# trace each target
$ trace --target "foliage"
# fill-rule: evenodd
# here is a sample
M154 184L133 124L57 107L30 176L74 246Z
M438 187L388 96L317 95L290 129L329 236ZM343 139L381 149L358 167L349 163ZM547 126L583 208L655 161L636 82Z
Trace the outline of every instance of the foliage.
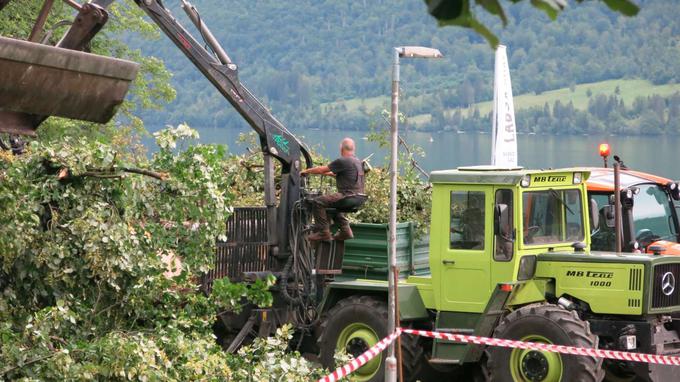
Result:
M564 103L559 100L539 106L518 110L516 116L518 131L524 133L551 134L569 134L602 133L618 135L653 135L664 134L675 135L680 134L680 91L665 97L655 95L644 97L638 97L628 104L619 96L615 94L608 95L600 94L594 95L588 100L587 107L583 110L575 107L574 102ZM481 114L478 109L467 115L463 115L459 109L451 113L442 112L423 128L469 131L487 131L491 114Z
M235 364L234 370L239 370L234 373L234 379L262 382L275 381L302 382L316 380L326 375L325 370L316 368L296 352L291 352L288 345L293 336L292 329L289 324L277 329L275 337L255 339L253 343L240 349L238 353L239 357L234 359ZM348 361L349 357L345 356L337 358L339 362Z
M51 118L39 129L39 138L29 144L27 152L19 157L0 151L0 380L218 380L253 380L247 372L234 373L244 366L239 358L225 354L216 342L211 328L217 311L239 311L244 303L271 306L273 277L246 286L217 279L210 297L197 292L200 275L212 265L215 238L224 239L225 222L234 200L229 190L234 178L224 146L186 144L199 136L184 124L155 133L159 148L150 158L137 149L130 133L142 124L135 114L136 108L154 108L173 97L174 91L167 82L169 75L160 60L143 56L118 41L123 33L140 32L146 36L158 34L156 28L144 21L132 2L113 6L109 23L93 42L92 51L142 62L142 72L133 85L132 98L121 107L117 122L104 126ZM21 38L37 12L39 2L13 2L0 15L0 33ZM58 1L47 27L64 18L72 18L73 12ZM304 365L298 354L286 355L287 364ZM297 368L289 369L287 376L300 379ZM62 29L51 37L57 41ZM299 372L309 373L309 366Z
M470 28L482 36L488 41L492 48L496 48L499 43L497 36L493 33L475 17L473 10L472 0L424 0L428 7L428 12L438 20L440 26L453 25ZM554 21L557 16L567 5L567 0L532 0L531 3L534 7L543 11ZM504 27L508 24L508 18L500 0L474 0L474 4L488 13L496 16L501 20ZM613 11L618 12L626 16L633 16L637 14L639 10L638 6L629 0L601 0ZM511 0L513 4L522 0ZM576 0L579 4L584 0Z
M232 283L226 278L214 280L211 296L214 303L220 307L227 307L227 309L236 313L240 313L242 309L242 303L243 299L257 306L264 307L272 306L273 301L273 297L269 290L275 283L276 279L273 275L268 275L265 280L259 279L249 285L237 283L237 284Z
M422 181L421 175L413 164L418 157L422 157L422 149L416 146L402 145L399 161L401 170L398 179L398 222L412 221L416 223L419 235L426 233L429 221L430 195L429 183ZM230 192L234 194L234 206L252 206L263 205L264 179L262 168L262 156L255 142L255 134L251 134L242 135L239 141L248 145L249 149L243 154L230 156L228 162L229 172L233 174L233 179L230 185ZM353 222L378 223L388 223L389 214L390 168L376 167L366 175L365 190L370 200L356 213L348 216ZM308 187L319 192L334 192L334 179L326 177L313 176L307 177ZM367 139L385 148L388 144L388 130L380 129L374 123L374 128ZM330 160L322 157L312 150L312 155L315 165L327 164ZM388 157L383 163L389 163Z
M222 146L184 145L184 139L198 137L187 125L161 131L156 135L160 148L150 159L120 155L112 146L88 139L66 137L60 142L34 142L23 156L2 155L0 162L0 322L0 378L51 380L114 379L147 380L252 380L251 368L245 368L241 358L225 355L214 340L211 327L216 313L222 310L239 311L245 302L267 307L273 302L269 289L275 281L273 277L249 285L233 284L226 279L215 281L210 297L197 292L196 285L200 276L212 264L215 238L221 235L233 200L228 185L233 181L231 172L226 172L228 155ZM295 380L302 380L312 369L298 354L291 353L279 358L278 369L267 363L267 373L280 373ZM254 360L257 352L281 351L290 334L288 330L275 339L261 341L250 357Z
M226 163L228 172L232 173L233 177L229 186L229 190L234 196L234 206L240 207L251 206L264 206L264 162L258 137L254 132L244 134L240 134L237 144L247 147L244 154L234 154L230 155ZM328 164L328 160L319 154L315 149L311 148L310 154L315 165ZM275 172L277 175L280 171L280 167L279 163L275 161ZM313 186L317 186L323 182L313 182ZM275 181L281 180L277 177Z
M420 174L414 165L415 157L422 156L422 149L403 143L401 147L398 160L399 166L399 171L397 179L397 221L402 222L411 221L416 224L417 235L423 235L429 231L429 225L431 198L431 191L429 183L423 181ZM352 218L358 221L368 223L387 223L389 216L390 180L390 168L375 168L366 176L366 193L369 197L368 201ZM389 130L378 127L380 124L374 125L372 131L367 136L369 141L376 143L381 147L389 147ZM383 163L390 163L389 156Z
M445 55L444 60L401 60L402 109L413 115L431 112L440 102L445 109L464 108L473 103L492 100L494 56L481 36L465 28L438 28L423 2L398 0L316 2L309 0L286 2L233 0L228 8L215 0L203 0L196 6L239 68L239 78L272 109L275 115L294 132L303 129L369 130L373 109L389 108L391 48L400 45L420 45L438 47ZM680 27L680 3L661 0L645 1L637 17L626 17L609 10L603 2L587 2L566 8L553 23L526 0L504 7L509 25L501 29L492 15L480 10L477 16L507 46L514 94L538 93L579 84L626 78L638 78L659 84L680 83L680 52L674 44ZM191 125L203 127L246 126L241 118L209 83L193 69L188 61L166 37L156 43L133 42L145 53L164 58L175 74L171 82L182 92L166 113L145 113L146 123L160 125L188 121ZM172 10L183 24L190 25L180 8ZM351 100L354 107L336 104L340 100Z

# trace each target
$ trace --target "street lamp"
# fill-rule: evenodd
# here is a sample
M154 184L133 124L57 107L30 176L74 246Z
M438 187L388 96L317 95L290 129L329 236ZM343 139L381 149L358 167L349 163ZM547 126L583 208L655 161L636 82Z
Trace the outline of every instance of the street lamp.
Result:
M443 58L442 54L438 49L416 46L394 47L394 55L392 79L391 114L391 144L390 199L389 244L388 298L389 302L388 321L388 333L393 333L396 328L397 313L396 308L396 291L398 279L398 271L396 261L397 194L398 154L398 109L399 87L399 61L400 57L413 58ZM396 382L396 371L395 342L393 342L388 349L386 361L386 382Z

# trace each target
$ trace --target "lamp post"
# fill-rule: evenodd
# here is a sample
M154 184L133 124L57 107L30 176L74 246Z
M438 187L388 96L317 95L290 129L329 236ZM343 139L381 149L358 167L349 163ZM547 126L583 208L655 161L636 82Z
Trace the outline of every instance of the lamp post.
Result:
M393 333L396 328L397 317L396 302L396 292L398 276L398 271L396 261L396 237L397 215L397 186L398 164L398 114L399 80L400 68L399 63L400 57L415 58L442 58L443 56L438 49L416 46L394 47L392 82L391 109L391 149L390 182L390 205L389 238L388 305L388 333ZM390 382L396 381L395 341L389 346L386 361L385 381Z

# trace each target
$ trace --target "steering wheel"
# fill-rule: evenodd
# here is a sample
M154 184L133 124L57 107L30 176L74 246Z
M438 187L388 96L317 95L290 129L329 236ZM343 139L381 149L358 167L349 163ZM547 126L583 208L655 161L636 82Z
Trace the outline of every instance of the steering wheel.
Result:
M526 231L526 235L524 237L524 242L526 243L530 243L533 241L533 237L539 232L541 231L541 227L539 226L529 226Z
M641 247L645 248L650 244L660 239L660 237L652 232L650 229L640 229L636 235L636 239L641 246Z

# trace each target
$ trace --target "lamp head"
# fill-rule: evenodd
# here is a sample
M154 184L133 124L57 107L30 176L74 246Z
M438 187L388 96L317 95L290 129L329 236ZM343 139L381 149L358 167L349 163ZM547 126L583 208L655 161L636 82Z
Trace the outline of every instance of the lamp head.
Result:
M443 58L443 54L437 49L433 48L418 46L404 46L395 48L398 52L400 57L415 58Z

